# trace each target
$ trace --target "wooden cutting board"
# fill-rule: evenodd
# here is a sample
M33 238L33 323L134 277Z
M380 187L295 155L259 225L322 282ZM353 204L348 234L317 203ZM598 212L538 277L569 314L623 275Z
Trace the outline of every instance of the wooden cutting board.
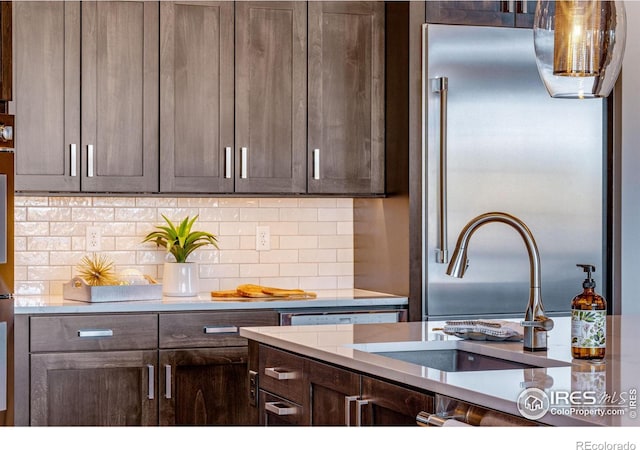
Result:
M318 297L315 293L306 291L299 289L285 289L249 284L240 285L234 290L211 291L211 297L217 301L243 301L247 302L264 301L293 300L299 300L312 299Z

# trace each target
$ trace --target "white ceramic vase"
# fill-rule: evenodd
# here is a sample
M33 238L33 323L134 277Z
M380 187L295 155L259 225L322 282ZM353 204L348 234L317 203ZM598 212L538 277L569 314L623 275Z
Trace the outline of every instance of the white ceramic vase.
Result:
M198 267L195 262L180 263L174 262L165 262L163 270L163 294L166 296L179 296L183 297L190 296L197 296L199 291L199 284Z

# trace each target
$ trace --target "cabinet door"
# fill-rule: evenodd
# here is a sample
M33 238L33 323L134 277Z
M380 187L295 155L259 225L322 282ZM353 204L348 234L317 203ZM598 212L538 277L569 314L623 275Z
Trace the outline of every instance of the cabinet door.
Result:
M247 347L232 347L228 348L169 350L160 350L160 425L258 425L257 409L249 407L248 362L248 354Z
M474 0L470 1L426 1L426 23L436 23L470 25L499 26L510 27L514 26L515 1L486 1Z
M524 0L516 2L516 7L515 26L519 28L533 28L536 6L537 2L534 0Z
M235 95L236 131L235 192L272 193L299 193L305 191L306 167L305 147L306 127L306 2L245 2L236 2L236 86Z
M15 187L17 191L79 191L80 185L80 3L71 1L59 2L41 2L19 1L13 2L13 34L14 83L12 111L15 115L15 123L19 136L15 143Z
M161 160L160 191L165 192L233 192L234 104L234 3L227 1L208 2L194 1L164 2L160 2L160 148Z
M98 352L37 354L31 355L31 426L106 426L157 425L156 378L155 370L158 354L154 351L123 351L121 352Z
M399 426L404 425L415 426L417 414L423 411L429 413L434 412L434 395L426 394L369 377L362 376L362 399L368 403L362 406L363 425L384 425Z
M354 194L383 193L384 186L384 2L309 2L308 111L308 193L349 193Z
M536 4L536 0L498 1L484 1L475 0L471 1L426 1L426 23L433 23L511 27L532 28Z
M158 178L159 52L159 7L157 2L143 1L82 1L82 157L82 190L100 192L154 192L158 190Z
M304 370L307 375L308 387L306 391L309 397L305 402L306 410L310 414L309 423L313 426L334 426L345 425L349 426L356 424L354 413L360 390L360 376L352 372L328 365L307 360L308 368Z

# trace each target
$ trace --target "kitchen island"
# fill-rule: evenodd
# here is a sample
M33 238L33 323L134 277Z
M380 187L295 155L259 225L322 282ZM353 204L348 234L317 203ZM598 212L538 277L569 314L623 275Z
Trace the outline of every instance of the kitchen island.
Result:
M249 327L240 330L241 335L261 345L369 376L395 383L424 392L444 395L457 400L514 416L522 417L517 404L520 394L527 388L539 388L551 397L549 412L536 420L539 424L557 426L638 426L636 395L640 378L640 357L637 351L640 334L636 316L609 316L607 327L607 354L603 365L572 361L570 350L570 319L566 317L554 318L555 328L549 332L547 352L524 352L521 342L464 341L432 330L442 326L443 322L417 322L386 324L348 325L327 325L307 327ZM372 353L393 350L399 348L426 348L445 344L456 345L460 349L492 357L538 367L483 371L466 371L448 372ZM603 404L591 405L593 396L605 399Z

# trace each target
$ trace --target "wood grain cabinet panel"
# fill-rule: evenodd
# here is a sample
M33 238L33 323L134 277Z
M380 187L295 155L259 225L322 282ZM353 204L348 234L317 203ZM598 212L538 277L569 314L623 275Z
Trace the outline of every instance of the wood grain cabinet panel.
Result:
M536 1L526 0L509 1L477 0L470 1L426 1L426 23L433 23L490 26L513 27L532 28L536 5Z
M324 364L308 360L306 369L309 397L305 403L308 407L309 423L314 426L350 426L355 425L356 400L359 396L360 390L360 376L353 372Z
M306 34L307 6L305 2L236 2L236 31L235 35L236 69L235 104L236 127L235 192L286 193L303 193L306 189L306 158L305 154L306 124L306 99L307 47Z
M158 191L159 37L158 2L133 1L36 2L13 2L15 78L14 110L19 137L16 141L16 191L105 192L145 193Z
M209 349L160 350L160 425L225 425L241 425L245 426L257 424L257 413L254 408L249 408L247 368L248 351L246 346Z
M160 135L161 169L160 188L161 192L191 192L228 193L234 190L233 167L234 131L234 3L227 1L206 2L198 1L182 1L174 2L162 1L160 5Z
M82 157L82 190L101 192L157 192L158 185L159 43L159 2L139 1L82 1L82 40L81 44L82 78Z
M336 193L367 194L384 192L384 103L385 99L384 66L385 35L384 30L384 2L309 2L308 55L308 193Z
M18 134L15 144L15 187L17 191L54 191L77 192L80 188L80 3L72 1L58 2L14 1L13 6L13 27L14 93L10 111L15 115L15 123Z
M434 395L419 392L414 390L366 376L362 376L362 400L367 402L362 408L363 425L416 426L416 416L423 411L429 413L435 412Z
M98 426L106 426L153 425L157 424L156 382L155 384L157 356L156 351L124 351L120 352L58 353L35 354L31 356L31 426L69 426L73 425Z

